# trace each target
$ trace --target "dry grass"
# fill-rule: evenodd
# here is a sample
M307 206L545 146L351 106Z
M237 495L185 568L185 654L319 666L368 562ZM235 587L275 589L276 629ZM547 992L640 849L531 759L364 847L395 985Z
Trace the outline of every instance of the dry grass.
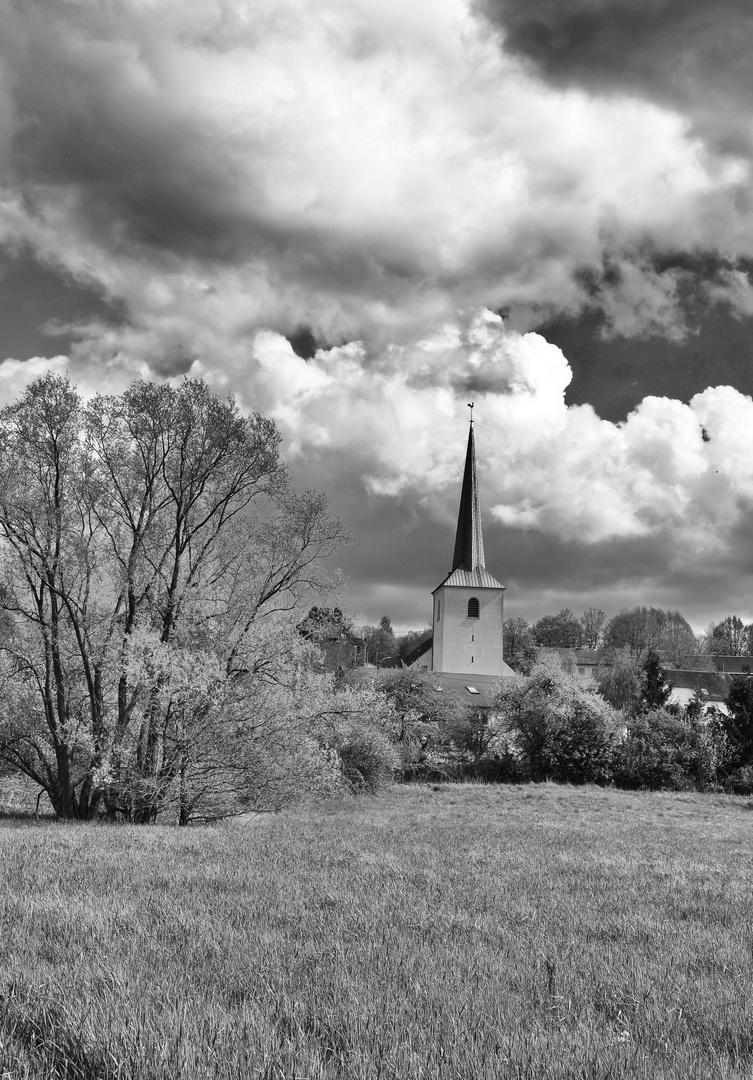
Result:
M753 1074L752 810L746 800L714 795L645 794L539 785L528 787L397 788L378 800L310 808L250 824L183 830L0 821L0 1076L8 1080L155 1080L159 1078L444 1078L747 1078Z

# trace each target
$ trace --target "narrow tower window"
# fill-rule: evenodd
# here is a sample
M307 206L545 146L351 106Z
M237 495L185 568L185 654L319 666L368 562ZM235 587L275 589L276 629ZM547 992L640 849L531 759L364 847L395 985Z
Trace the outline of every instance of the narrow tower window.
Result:
M476 598L470 598L468 602L467 614L469 618L479 618L479 600Z

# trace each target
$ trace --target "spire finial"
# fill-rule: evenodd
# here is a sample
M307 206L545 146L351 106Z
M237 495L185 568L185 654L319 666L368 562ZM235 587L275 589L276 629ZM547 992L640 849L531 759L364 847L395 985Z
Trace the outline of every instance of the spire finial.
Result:
M474 402L469 402L468 406L470 410L470 424L472 427L473 423L473 414Z

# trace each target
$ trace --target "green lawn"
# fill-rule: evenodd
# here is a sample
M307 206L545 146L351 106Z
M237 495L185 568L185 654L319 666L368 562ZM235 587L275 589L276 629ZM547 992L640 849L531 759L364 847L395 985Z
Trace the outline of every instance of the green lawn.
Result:
M753 803L718 795L649 794L537 785L525 787L398 787L379 799L320 806L223 826L185 830L0 820L0 1072L2 1080L110 1078L405 1078L729 1078L753 1076Z

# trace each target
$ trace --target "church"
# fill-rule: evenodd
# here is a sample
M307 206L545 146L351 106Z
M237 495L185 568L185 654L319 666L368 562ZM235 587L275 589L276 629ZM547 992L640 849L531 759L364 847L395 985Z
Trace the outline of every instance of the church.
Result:
M486 567L482 531L473 422L471 417L452 564L449 572L433 591L432 636L407 658L406 664L438 674L438 683L462 683L469 694L476 688L480 699L487 696L486 690L499 679L515 674L503 659L504 587Z

